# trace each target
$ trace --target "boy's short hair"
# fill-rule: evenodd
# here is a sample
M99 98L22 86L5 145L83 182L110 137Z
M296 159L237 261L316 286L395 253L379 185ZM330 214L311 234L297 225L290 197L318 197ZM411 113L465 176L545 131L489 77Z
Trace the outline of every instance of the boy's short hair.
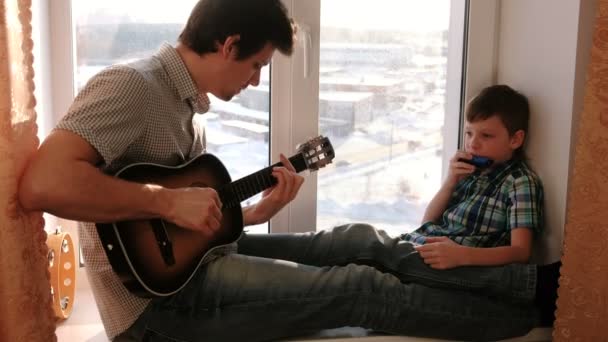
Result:
M528 99L522 94L518 92L506 85L494 85L485 88L470 102L466 111L466 119L469 123L487 119L495 115L499 117L509 133L510 136L514 135L517 131L522 130L527 138L530 112ZM525 159L523 144L514 153L514 158Z
M280 0L200 0L193 9L184 28L179 37L179 41L200 55L218 51L217 43L223 43L230 35L240 35L240 40L236 42L237 50L237 60L243 60L260 51L268 43L285 55L291 55L293 50L295 26L286 9Z

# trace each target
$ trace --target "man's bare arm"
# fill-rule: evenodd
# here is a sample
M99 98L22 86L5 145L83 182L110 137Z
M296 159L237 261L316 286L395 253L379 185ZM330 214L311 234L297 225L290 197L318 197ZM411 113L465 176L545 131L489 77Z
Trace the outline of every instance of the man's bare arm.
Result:
M62 130L56 130L48 137L32 158L21 180L19 195L21 203L26 209L43 211L69 219L94 222L110 222L131 219L140 219L160 217L187 228L204 231L218 229L221 218L220 204L214 189L200 188L169 189L153 184L141 184L122 180L103 174L96 166L102 159L99 153L85 140L76 134Z
M56 130L47 138L30 162L21 181L19 194L22 205L27 209L45 211L61 217L78 220L93 221L108 221L131 218L144 218L160 216L166 212L167 201L163 199L163 188L156 185L127 182L104 174L94 166L102 160L98 152L87 142L76 134L62 130Z

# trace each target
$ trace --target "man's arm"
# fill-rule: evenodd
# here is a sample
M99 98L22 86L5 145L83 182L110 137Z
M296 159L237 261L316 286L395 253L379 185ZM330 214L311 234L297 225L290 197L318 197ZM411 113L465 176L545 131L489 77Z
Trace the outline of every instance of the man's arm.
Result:
M184 227L210 234L218 228L221 219L220 204L217 194L213 189L201 188L170 189L152 184L141 184L118 179L104 174L96 167L102 159L99 153L85 140L78 135L65 130L55 130L45 141L30 161L20 183L19 197L22 205L29 210L45 211L55 215L69 219L93 222L110 222L131 219L142 219L160 217Z
M446 269L463 266L490 266L505 265L511 263L528 263L531 253L533 234L531 230L526 228L516 228L511 231L511 245L498 247L486 248L482 248L463 246L456 243L447 237L426 237L426 245L418 246L416 248L426 263L433 268L440 269Z

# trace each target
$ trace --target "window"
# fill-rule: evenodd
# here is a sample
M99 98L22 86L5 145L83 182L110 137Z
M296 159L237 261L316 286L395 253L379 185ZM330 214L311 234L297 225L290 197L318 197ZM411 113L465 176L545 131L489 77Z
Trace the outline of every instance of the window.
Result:
M459 129L464 98L492 82L496 2L440 0L430 2L416 1L321 0L308 2L306 7L299 1L292 1L292 12L303 28L299 42L301 46L292 59L292 120L307 133L293 132L293 140L320 132L330 137L336 150L335 163L306 180L314 190L302 191L281 223L272 227L279 231L286 224L292 232L325 229L342 223L367 222L384 229L393 235L417 228L427 204L439 187L449 159L459 146ZM484 33L468 40L467 26ZM469 54L474 56L475 68L465 68L471 61Z
M429 2L394 0L321 0L319 106L319 124L321 133L331 137L336 150L336 161L333 168L319 174L317 213L317 230L348 222L367 222L393 233L403 232L417 227L428 203L439 187L441 180L443 136L442 131L446 115L446 93L448 34L451 2L447 0ZM343 8L349 7L349 15L344 15ZM378 13L366 15L372 9Z
M294 146L310 137L322 134L330 138L336 151L334 163L314 174L309 175L297 199L271 221L272 232L295 232L329 228L335 224L358 221L371 223L394 234L416 228L426 204L438 188L447 162L458 146L458 134L462 100L470 90L492 82L495 1L439 0L283 0L300 27L298 45L291 59L276 53L271 66L265 69L259 86L248 90L228 103L213 99L210 113L197 117L196 121L206 126L209 151L221 158L235 180L277 161L279 152L294 154ZM48 30L40 29L41 56L51 67L49 86L42 89L50 100L41 116L56 121L67 109L76 91L81 88L88 78L105 66L154 54L163 40L173 44L196 0L183 1L170 5L161 0L135 1L97 0L84 3L66 0L56 0L41 10L48 12ZM466 28L480 21L485 23L474 32L489 32L483 39L467 40ZM465 68L472 55L476 57L476 65L486 64L487 68ZM269 231L267 224L249 230L259 232Z

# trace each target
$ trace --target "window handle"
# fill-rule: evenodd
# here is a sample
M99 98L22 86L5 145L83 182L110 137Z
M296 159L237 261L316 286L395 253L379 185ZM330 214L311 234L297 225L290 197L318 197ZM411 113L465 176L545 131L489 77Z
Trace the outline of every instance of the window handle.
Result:
M308 79L310 72L310 64L311 60L310 55L312 48L311 27L305 24L298 24L298 32L299 40L302 45L303 51L303 77Z

